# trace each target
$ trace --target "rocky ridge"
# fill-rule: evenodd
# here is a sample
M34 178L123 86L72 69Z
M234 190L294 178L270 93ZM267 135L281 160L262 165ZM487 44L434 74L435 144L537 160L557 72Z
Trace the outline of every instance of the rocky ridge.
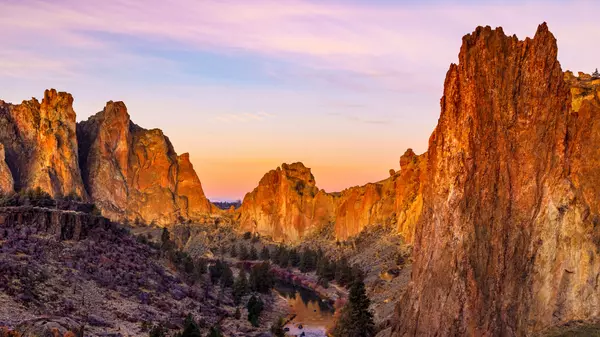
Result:
M218 211L205 196L199 179L189 159L189 154L177 155L167 137L159 129L147 130L133 124L123 102L108 102L104 110L82 122L76 124L76 117L73 107L73 97L69 94L52 89L45 91L42 103L34 98L16 105L0 101L0 190L3 194L36 189L49 193L53 197L76 197L95 202L106 216L113 220L166 225L185 220L194 220Z
M598 117L600 112L598 82L585 77L575 78L569 73L563 74L557 58L557 43L546 24L541 24L533 39L518 40L516 36L506 36L501 28L480 27L464 37L457 64L452 64L447 74L438 125L430 137L423 191L423 211L416 227L413 256L414 260L410 285L398 307L394 335L524 336L573 320L585 320L598 316L600 308L596 280L600 272L598 245L600 154L597 145L600 140Z
M314 176L302 163L284 164L280 167L267 173L254 190L246 195L239 211L240 226L242 230L255 232L271 237L275 240L297 242L311 232L332 226L334 238L344 240L359 233L369 225L384 224L396 226L399 232L408 242L412 240L415 222L419 218L422 202L420 195L420 174L426 163L410 149L400 158L401 171L397 172L392 170L390 177L379 182L350 188L338 193L329 193L317 188Z

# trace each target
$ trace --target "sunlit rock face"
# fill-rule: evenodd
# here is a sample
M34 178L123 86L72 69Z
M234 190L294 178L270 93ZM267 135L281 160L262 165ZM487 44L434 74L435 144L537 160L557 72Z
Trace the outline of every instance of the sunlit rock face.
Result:
M401 171L392 173L390 177L379 182L350 188L338 193L327 193L317 188L314 176L302 163L284 164L280 167L267 173L260 181L257 188L245 197L240 210L240 222L242 230L258 232L280 241L298 241L308 234L329 225L333 225L335 238L343 240L356 235L368 226L382 224L394 226L408 241L412 240L415 223L421 211L420 182L421 169L424 162L409 149L401 159Z
M240 225L242 230L256 232L279 241L296 241L315 228L332 221L334 209L334 198L316 187L314 177L309 169L301 163L285 164L267 173L260 181L257 187L251 192L246 195L240 209Z
M122 102L107 102L103 111L78 124L78 135L81 146L81 165L87 187L92 198L100 207L105 215L112 219L166 225L185 219L192 219L215 211L204 195L201 185L187 154L177 156L168 138L158 129L146 130L132 123L126 108Z
M4 146L0 143L0 194L5 195L14 191L14 181L10 170L5 160L5 153Z
M410 285L398 307L394 336L525 336L551 325L599 316L600 304L597 279L600 272L599 240L600 156L600 101L597 81L575 78L569 73L564 75L558 62L556 40L544 24L539 26L534 38L522 41L505 35L501 28L480 27L464 37L457 65L453 64L447 73L438 124L430 138L426 156L427 166L423 179L422 212L415 231L412 278Z
M337 238L346 239L359 233L368 226L380 224L392 225L397 228L399 234L403 236L408 243L412 242L414 231L414 226L421 213L422 198L420 193L421 179L420 174L426 162L422 160L423 156L418 156L409 148L400 159L400 171L390 171L391 177L376 183L370 183L363 186L354 187L344 190L336 201L335 224L335 233Z
M52 89L45 91L41 104L36 98L15 105L0 101L0 141L4 146L6 163L10 169L14 183L14 187L19 190L40 188L53 196L68 195L75 195L85 198L87 197L83 184L78 164L78 147L76 135L76 126L75 113L72 106L74 98L69 94Z

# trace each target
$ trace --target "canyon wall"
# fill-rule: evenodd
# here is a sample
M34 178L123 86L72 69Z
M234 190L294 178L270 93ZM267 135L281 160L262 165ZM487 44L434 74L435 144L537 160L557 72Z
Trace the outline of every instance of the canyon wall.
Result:
M358 234L365 228L372 225L382 224L397 227L399 232L408 242L412 241L415 224L420 215L422 203L420 177L426 162L409 149L401 158L400 163L401 169L398 173L391 169L390 177L379 182L353 187L337 193L328 193L317 188L315 179L310 170L301 163L285 164L265 175L254 190L246 195L239 211L242 230L256 232L279 241L297 241L306 235L325 226L332 225L335 238L343 240Z
M600 312L598 277L600 273L599 234L600 124L600 81L564 74L557 59L557 43L545 24L541 24L533 39L518 40L516 36L506 36L500 28L481 27L463 38L458 64L452 64L447 73L438 124L430 138L423 188L423 211L417 223L414 242L412 279L403 299L398 305L394 336L525 336L551 325L597 317Z

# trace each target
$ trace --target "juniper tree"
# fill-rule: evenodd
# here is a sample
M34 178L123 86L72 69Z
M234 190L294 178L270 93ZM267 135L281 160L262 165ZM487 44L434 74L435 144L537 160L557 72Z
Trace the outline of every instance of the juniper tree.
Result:
M340 317L337 322L333 332L334 337L371 337L375 335L375 328L373 320L373 315L369 308L370 304L370 301L366 294L364 282L359 279L354 282L351 287L348 302L342 309Z

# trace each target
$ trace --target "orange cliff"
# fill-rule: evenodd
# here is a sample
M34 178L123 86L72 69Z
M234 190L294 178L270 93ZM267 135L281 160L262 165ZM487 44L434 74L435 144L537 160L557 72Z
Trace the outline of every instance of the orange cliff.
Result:
M53 196L66 195L75 195L87 198L78 164L78 147L76 135L76 126L75 113L72 106L73 98L70 94L53 90L46 90L41 103L35 98L17 105L10 104L0 100L0 141L4 148L6 163L10 169L12 180L16 189L32 189L39 187Z
M132 123L123 102L108 102L104 110L84 121L76 124L76 117L73 107L73 98L70 94L47 89L41 103L34 98L17 105L10 104L0 100L0 193L39 188L55 197L73 195L95 202L106 216L114 220L126 220L165 225L184 219L195 220L219 211L205 196L199 179L195 172L187 154L177 155L167 137L158 129L146 130Z
M409 287L397 308L393 336L526 336L553 325L598 317L600 313L600 294L597 289L600 272L600 131L600 80L563 73L557 58L557 43L545 24L541 24L534 38L520 41L514 36L506 36L501 28L479 27L472 34L464 36L458 64L451 64L446 77L439 121L430 139L426 159L428 166L423 178L423 210L415 231L412 277Z
M218 212L205 196L199 179L189 159L189 154L177 155L169 139L158 129L146 130L134 124L131 120L124 103L110 101L103 110L85 121L80 122L77 127L80 146L80 160L85 183L92 198L109 218L117 220L127 220L138 222L166 225L185 219L195 220L208 214Z
M301 163L285 164L265 175L254 190L246 195L239 211L240 226L242 230L256 232L273 238L278 241L298 241L308 234L329 225L333 225L335 238L346 239L359 233L365 228L372 225L383 224L395 226L408 243L412 241L415 221L419 218L422 203L420 177L426 163L410 149L400 158L401 170L397 173L392 170L390 177L377 183L370 183L364 186L350 188L338 193L328 193L317 188L315 180L310 170Z

